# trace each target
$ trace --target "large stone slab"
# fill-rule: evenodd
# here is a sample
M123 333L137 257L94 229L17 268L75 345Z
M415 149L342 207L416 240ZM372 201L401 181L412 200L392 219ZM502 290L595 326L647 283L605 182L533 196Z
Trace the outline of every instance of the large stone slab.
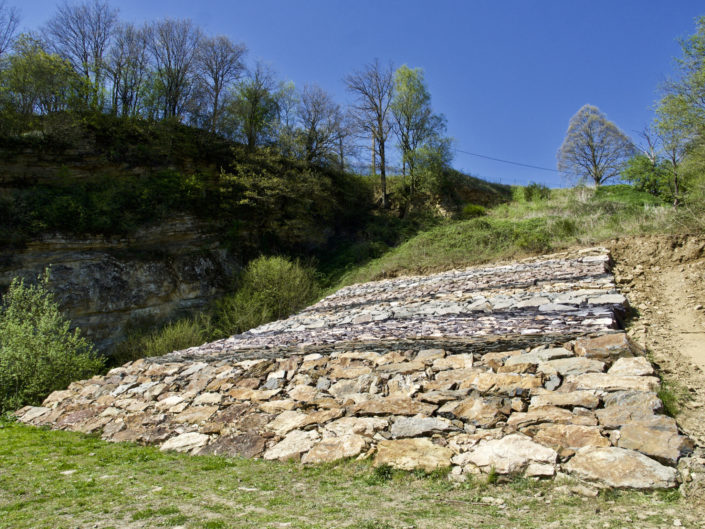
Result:
M452 450L435 444L426 438L417 438L415 439L383 440L378 443L374 464L376 466L387 464L395 468L403 470L412 470L418 468L430 472L439 468L444 468L450 466L450 460L453 454Z
M484 472L489 472L493 469L500 474L522 474L531 466L535 469L536 465L546 465L552 467L556 462L558 455L555 450L532 441L530 437L522 434L512 434L497 440L482 441L474 448L465 454L454 459L454 463L463 465L472 464Z
M284 439L265 452L263 458L269 460L279 460L281 461L293 459L298 460L302 454L310 450L319 439L320 437L316 431L309 431L295 430L288 433Z
M693 451L693 443L684 436L679 435L675 420L665 416L656 416L651 418L628 422L621 427L618 444L619 447L636 450L666 464L675 465L682 454Z
M338 437L328 438L321 441L317 444L306 454L302 457L301 462L305 464L329 462L337 460L356 456L364 450L367 444L366 438L360 435L352 434L348 434Z
M583 479L600 483L616 488L656 489L674 487L677 483L677 469L665 466L650 458L638 452L617 447L611 447L599 448L587 447L578 451L574 457L562 466L566 471Z

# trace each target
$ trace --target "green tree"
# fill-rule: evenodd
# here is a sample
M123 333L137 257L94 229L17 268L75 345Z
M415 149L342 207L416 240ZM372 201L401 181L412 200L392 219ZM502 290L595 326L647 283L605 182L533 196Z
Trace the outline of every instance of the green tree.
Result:
M35 284L26 284L23 280L14 278L0 308L0 412L16 409L27 404L37 405L52 391L65 388L74 380L88 378L100 371L103 366L103 359L97 356L91 343L81 336L78 329L70 330L70 322L62 316L57 304L48 288L48 273L44 273Z
M635 149L630 139L595 106L586 104L571 118L565 138L557 154L558 164L558 169L564 173L567 179L582 183L589 182L597 186L601 185L619 176L624 164L634 153Z
M626 181L632 183L636 189L647 192L656 196L662 196L666 194L670 173L668 162L657 157L651 158L644 154L640 154L631 158L626 164L622 171L622 178Z

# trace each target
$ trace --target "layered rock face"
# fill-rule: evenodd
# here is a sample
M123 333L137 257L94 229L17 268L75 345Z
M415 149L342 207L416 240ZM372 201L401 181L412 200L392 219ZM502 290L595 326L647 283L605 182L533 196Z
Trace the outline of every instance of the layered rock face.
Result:
M217 294L223 291L235 274L237 265L232 257L220 247L206 226L190 217L182 216L141 231L128 238L106 238L98 237L75 239L54 236L30 243L25 249L0 252L0 289L6 288L14 276L34 280L47 266L51 267L51 287L68 318L96 343L100 350L107 350L124 336L125 329L145 322L158 323L203 307Z
M424 277L404 278L347 287L297 315L221 341L156 358L140 360L50 395L41 407L27 407L16 413L23 422L102 435L107 440L156 444L166 450L319 463L347 457L371 457L376 465L432 470L450 466L455 479L482 472L550 477L560 471L610 487L656 488L676 486L675 462L693 446L678 430L675 421L661 413L658 379L649 363L615 326L627 300L617 293L608 270L609 256L600 248L574 254L562 254L496 267L476 268Z

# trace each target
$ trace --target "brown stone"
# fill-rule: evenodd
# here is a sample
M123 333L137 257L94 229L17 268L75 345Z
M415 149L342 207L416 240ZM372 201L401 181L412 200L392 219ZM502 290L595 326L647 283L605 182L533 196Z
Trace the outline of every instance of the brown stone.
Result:
M242 388L236 388L231 390L228 394L231 397L238 400L253 401L265 401L270 399L281 392L281 389L269 390L257 390Z
M621 358L616 361L609 370L608 373L612 375L643 376L654 375L654 370L649 361L645 357L637 356L638 357L626 358Z
M578 356L592 358L610 363L620 358L633 356L631 344L626 334L622 332L616 333L608 334L593 338L580 338L575 341L573 347L574 353Z
M435 444L426 438L415 438L411 439L387 440L379 441L374 462L374 467L387 464L395 468L403 470L411 470L420 468L428 472L450 466L450 459L453 454L452 450Z
M490 367L496 371L505 364L504 363L508 358L522 354L525 351L521 350L513 350L502 352L488 353L482 356L481 363L486 365Z
M461 369L467 369L472 368L474 361L473 354L452 354L445 357L439 358L433 361L432 368L435 371L440 371L452 369L454 370Z
M557 373L563 376L572 375L579 375L585 373L602 373L605 368L605 364L601 361L583 357L571 357L552 360L540 363L537 368L537 372L542 372L548 375Z
M637 376L622 376L605 373L587 373L580 375L571 375L566 378L566 383L577 390L599 390L608 392L621 391L630 391L653 392L658 391L660 384L659 379L655 377Z
M507 421L507 426L516 429L521 429L534 424L546 423L569 424L575 424L587 426L593 426L598 423L594 415L577 415L566 409L553 406L544 406L539 408L530 408L528 412L518 412L512 413Z
M623 448L636 450L663 463L674 465L683 454L691 452L694 447L693 443L686 437L679 435L675 420L665 416L654 416L654 417L637 421L632 421L621 427L618 446Z
M295 430L288 433L284 439L272 447L264 453L264 459L271 460L277 459L282 461L291 459L298 460L302 454L311 449L321 436L315 431L309 431Z
M252 432L248 432L237 435L221 436L197 452L202 455L216 455L236 457L252 458L260 456L263 452L265 448L266 438Z
M550 391L543 393L531 397L531 404L532 408L538 408L546 406L571 407L577 406L585 408L594 409L598 407L600 403L600 398L590 391L577 391L562 393Z
M497 424L498 421L506 419L500 408L502 402L495 399L479 398L470 398L459 402L451 402L446 404L439 409L438 414L444 417L461 419L481 428L490 428Z
M317 394L316 388L312 386L300 384L293 387L288 393L290 398L296 401L310 401L314 400Z
M418 414L431 415L437 406L402 397L390 397L377 400L370 400L351 406L349 410L350 415L414 415Z
M212 415L218 411L218 406L204 406L200 407L196 407L188 408L174 417L173 420L176 424L187 423L198 424L207 421Z
M529 475L552 475L555 471L554 465L557 459L557 454L555 450L541 445L533 441L527 436L520 434L511 434L500 439L483 441L466 453L453 458L454 463L464 466L470 464L485 472L489 472L493 469L500 474L515 474L524 473L530 465L534 465L530 468ZM543 465L540 468L535 465Z
M542 387L543 382L542 377L530 375L525 375L506 373L498 373L484 372L467 379L460 384L460 389L464 389L468 388L475 389L484 394L490 393L499 394L510 396L527 395L533 389Z
M522 432L532 437L534 441L558 451L562 449L568 449L575 450L587 446L602 447L611 446L610 440L601 435L599 427L593 426L586 426L570 424L539 424L523 429Z
M384 364L377 367L377 371L381 373L400 374L405 375L425 370L425 365L423 361L412 361L410 362L406 361L404 362Z
M316 444L307 454L302 457L301 462L305 464L331 462L340 459L354 457L361 453L366 448L366 439L359 435L349 434L344 436L325 439Z
M329 375L331 379L338 380L355 379L363 375L369 374L372 370L369 366L363 365L352 365L348 366L336 366L331 370Z

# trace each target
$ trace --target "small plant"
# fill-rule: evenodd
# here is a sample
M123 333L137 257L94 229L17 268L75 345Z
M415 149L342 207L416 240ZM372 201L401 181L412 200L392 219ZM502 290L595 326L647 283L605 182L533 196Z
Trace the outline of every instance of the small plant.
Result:
M487 476L487 480L486 481L488 485L492 485L497 483L499 477L494 466L492 466Z
M692 397L686 387L674 381L664 380L662 378L661 388L657 393L657 395L663 404L666 414L672 417L676 417L680 412L682 405L692 399Z
M475 204L466 204L463 208L461 214L461 219L470 219L487 215L486 209L482 206Z
M393 478L394 472L393 468L387 464L382 464L382 465L375 467L372 472L364 481L369 485L379 485L385 483L389 481Z
M551 195L551 189L544 185L533 182L524 188L523 197L526 202L530 202L549 199Z

